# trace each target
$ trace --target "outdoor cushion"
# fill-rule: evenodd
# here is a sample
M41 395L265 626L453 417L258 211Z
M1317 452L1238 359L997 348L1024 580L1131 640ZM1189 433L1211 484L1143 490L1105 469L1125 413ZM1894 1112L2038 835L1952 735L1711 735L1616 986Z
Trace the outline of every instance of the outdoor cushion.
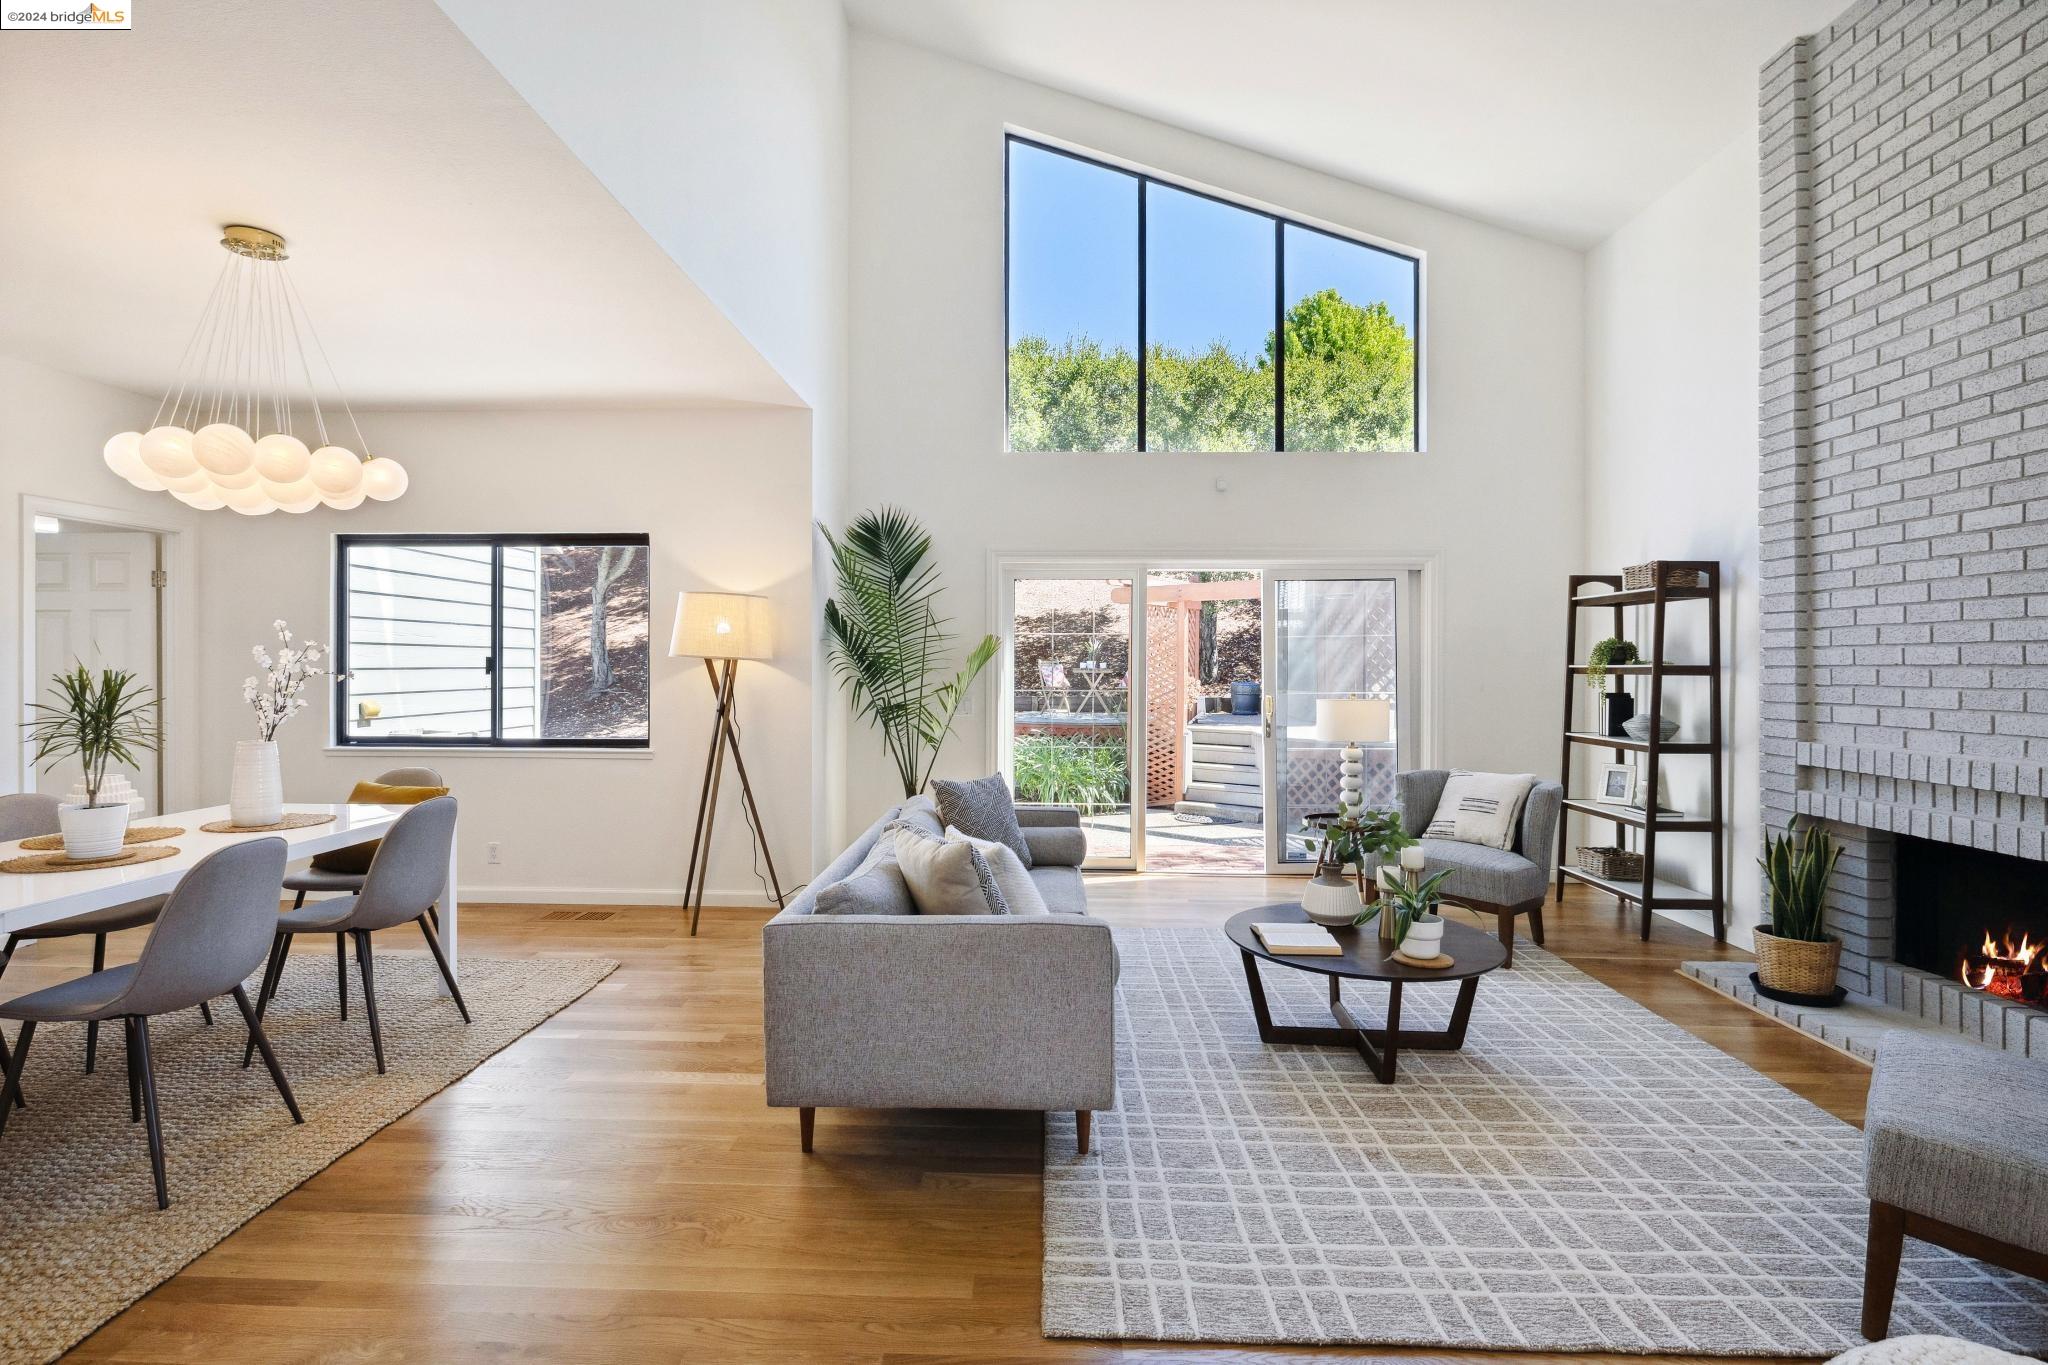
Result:
M896 845L897 860L920 915L1006 915L1006 904L987 860L971 841L951 842L924 834L913 827L899 824Z
M445 786L397 786L359 780L348 798L348 804L413 805L448 794L450 789ZM367 874L380 842L373 841L316 854L311 861L312 868L322 871L353 874L359 876Z
M1023 836L1032 853L1027 866L1079 867L1085 859L1087 848L1086 832L1076 826L1035 826L1023 828Z
M2039 1059L2030 1060L1978 1046L1901 1030L1881 1036L1865 1112L1866 1183L1868 1198L2037 1252L2048 1253L2048 1071Z
M944 823L975 839L1001 843L1010 848L1025 867L1032 865L1033 854L1024 837L1008 783L999 773L985 778L968 781L934 780L931 785Z

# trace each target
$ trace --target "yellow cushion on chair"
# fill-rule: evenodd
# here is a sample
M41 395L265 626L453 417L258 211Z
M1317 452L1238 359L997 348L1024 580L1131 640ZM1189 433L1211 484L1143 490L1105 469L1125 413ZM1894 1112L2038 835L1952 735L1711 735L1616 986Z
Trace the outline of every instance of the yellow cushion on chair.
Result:
M359 781L348 798L348 804L412 805L450 794L447 786L393 786L370 781ZM317 854L311 860L311 867L322 871L360 875L367 873L380 842L373 841Z

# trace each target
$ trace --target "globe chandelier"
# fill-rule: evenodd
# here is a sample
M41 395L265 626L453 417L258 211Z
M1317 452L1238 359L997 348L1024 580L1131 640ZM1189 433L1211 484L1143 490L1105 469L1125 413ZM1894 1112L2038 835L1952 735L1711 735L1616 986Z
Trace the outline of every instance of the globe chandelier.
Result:
M407 491L409 476L396 460L371 455L285 265L285 239L267 229L229 224L219 244L230 253L147 432L122 431L107 442L102 455L107 467L139 489L168 492L188 506L205 511L226 507L253 517L277 511L302 514L320 506L350 511L369 499L391 501ZM312 357L317 357L341 405L356 449L332 441L316 388ZM310 426L295 427L294 404L310 413Z

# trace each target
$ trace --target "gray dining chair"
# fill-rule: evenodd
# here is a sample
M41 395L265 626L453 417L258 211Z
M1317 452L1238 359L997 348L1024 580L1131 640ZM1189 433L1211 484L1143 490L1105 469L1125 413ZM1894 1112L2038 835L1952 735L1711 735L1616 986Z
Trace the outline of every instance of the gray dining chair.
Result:
M287 874L282 883L284 890L296 892L293 909L304 907L308 893L360 894L366 874L310 867ZM438 770L423 766L408 766L385 771L372 780L382 785L440 787L447 785ZM344 1021L348 1016L348 966L347 935L338 932L335 936L337 977L340 1014ZM437 912L433 921L438 930Z
M286 862L286 842L277 838L261 838L223 848L198 863L169 895L136 962L100 971L0 1003L0 1019L18 1021L21 1026L0 1097L0 1134L4 1134L9 1107L4 1095L17 1087L39 1024L121 1020L126 1036L131 1121L145 1120L159 1210L168 1207L163 1138L148 1020L223 995L232 995L294 1123L304 1122L299 1107L242 982L263 962L277 916L278 887Z
M275 940L256 1006L259 1021L277 992L293 936L305 933L346 935L353 939L378 1073L386 1072L370 936L380 930L417 923L465 1024L472 1020L430 917L446 887L447 869L456 824L457 804L453 797L436 797L412 807L383 835L360 894L350 899L332 898L286 911L275 918ZM254 1037L243 1061L248 1067Z
M22 937L38 941L93 936L93 972L104 969L108 934L153 924L165 900L163 894L73 916L8 935L0 949L0 974L4 974ZM0 796L0 842L54 834L60 830L58 797L28 793ZM93 1023L87 1030L85 1072L95 1071L99 1024ZM206 1024L213 1023L209 1004L199 1003Z

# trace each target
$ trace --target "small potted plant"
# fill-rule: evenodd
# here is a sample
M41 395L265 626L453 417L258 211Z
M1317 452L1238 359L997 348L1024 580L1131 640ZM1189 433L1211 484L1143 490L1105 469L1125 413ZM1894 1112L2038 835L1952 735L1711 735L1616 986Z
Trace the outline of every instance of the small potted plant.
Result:
M1596 643L1590 652L1586 670L1586 681L1589 688L1601 695L1605 708L1605 733L1611 737L1627 737L1623 725L1635 715L1633 698L1624 690L1607 695L1606 686L1609 666L1632 664L1641 660L1636 644L1617 637L1609 637Z
M1824 929L1825 895L1841 851L1823 826L1811 823L1797 833L1790 820L1782 837L1766 836L1766 854L1759 862L1767 877L1769 924L1753 930L1758 982L1767 989L1819 1001L1833 996L1842 943Z
M1422 878L1406 867L1386 870L1381 879L1382 896L1359 917L1361 924L1375 915L1384 916L1382 926L1391 925L1391 940L1405 956L1426 961L1440 956L1445 921L1436 911L1442 900L1439 887L1453 873L1450 869Z
M1306 846L1317 853L1316 869L1302 901L1304 911L1313 921L1333 928L1363 922L1363 879L1368 858L1377 855L1382 862L1417 842L1404 829L1397 809L1370 809L1355 813L1347 811L1320 824L1306 818L1301 825Z
M58 815L66 857L75 860L109 859L121 854L131 811L128 802L100 801L110 763L137 767L139 753L155 751L159 744L158 701L133 673L108 668L96 679L81 662L71 672L56 674L51 681L58 703L34 703L29 731L36 748L33 762L48 771L65 759L76 758L83 770L85 803L60 805Z

